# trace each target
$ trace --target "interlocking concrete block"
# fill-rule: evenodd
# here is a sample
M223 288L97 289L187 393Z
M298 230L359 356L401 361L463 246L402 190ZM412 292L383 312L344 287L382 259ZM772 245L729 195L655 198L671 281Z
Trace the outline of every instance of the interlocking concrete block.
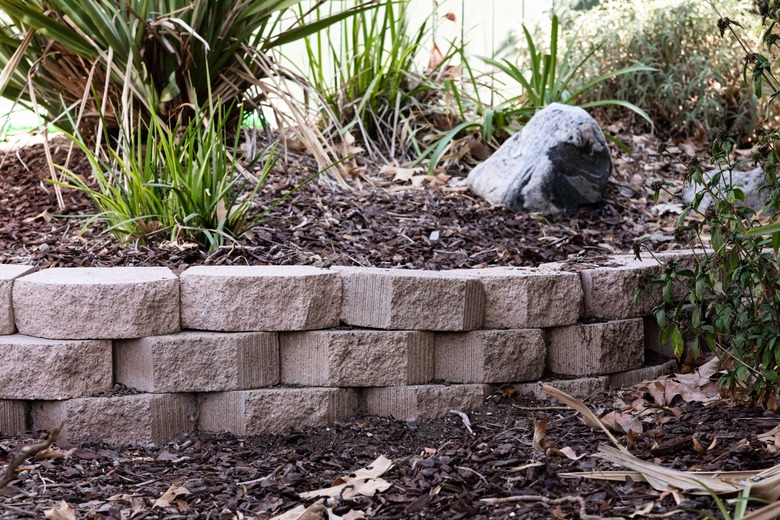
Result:
M16 324L20 334L53 339L102 339L129 338L172 333L179 330L179 281L169 268L155 267L115 267L111 268L54 268L44 270L16 279L13 289L13 302Z
M607 265L580 270L580 274L584 295L583 318L620 319L638 317L651 314L654 303L651 297L640 292L635 304L635 295L643 284L659 277L662 273L662 268L656 260L646 256L639 261L632 255L615 255L608 260Z
M59 437L72 443L95 442L103 442L115 445L154 445L167 441L180 434L192 430L196 427L197 411L197 403L194 395L182 394L139 394L135 395L83 398L64 401L35 401L32 406L32 416L34 428L49 431L61 422L66 421Z
M0 400L0 435L14 435L28 430L28 424L27 420L29 411L29 402L21 400Z
M466 411L474 409L480 406L489 394L490 387L486 385L474 384L462 385L435 385L397 386L374 388L367 388L363 390L363 407L368 414L390 417L407 421L427 420L442 417L448 414L450 410Z
M110 389L112 385L112 362L111 343L107 340L54 340L35 338L17 334L0 337L0 399L31 399L58 400L91 395Z
M281 380L282 384L333 387L351 387L382 386L398 384L422 384L432 380L434 372L434 351L433 332L346 330L334 330L291 333L285 333L280 336L281 358Z
M336 272L304 266L196 266L188 269L181 276L182 320L183 328L217 331L285 331L308 330L338 326L342 293L340 276Z
M291 428L325 426L337 420L344 420L354 416L357 410L357 393L350 389L324 388L277 388L231 392L199 394L199 429L203 431L226 431L240 435L273 434L280 433Z
M392 269L340 267L335 269L342 276L344 291L341 318L344 323L356 326L381 329L402 330L454 331L474 330L482 326L484 311L484 291L481 283L466 271L445 271L441 272Z
M548 345L547 356L547 366L553 373L569 375L603 375L641 367L644 361L643 319L619 320L601 323L583 324L566 327L548 329L547 334Z
M13 334L16 330L12 300L12 291L14 280L31 272L34 271L34 267L22 265L0 264L0 335Z
M583 399L593 396L601 392L606 391L608 380L607 376L601 376L597 377L589 377L566 380L554 380L539 382L514 384L513 387L518 395L544 401L552 400L541 388L542 383L556 388L576 398Z
M484 329L507 329L544 328L576 324L580 316L583 294L579 275L550 266L546 268L488 268L469 271L482 282L485 293L485 306Z
M675 360L671 360L662 364L640 368L608 375L608 380L607 384L609 388L620 388L630 386L640 382L654 380L673 373L678 369L678 365Z
M277 333L256 332L246 333L224 333L185 331L178 334L114 341L114 353L116 382L145 392L162 393L231 391L272 386L279 383L279 345Z
M656 301L660 301L662 297L662 285L652 285L650 295L639 289L645 284L661 277L667 265L673 262L689 267L695 260L693 253L682 251L656 253L654 257L644 253L639 261L634 255L613 255L602 265L594 267L583 267L579 272L584 293L584 303L582 317L600 319L624 319L645 316L651 314ZM671 298L677 302L685 297L685 287L680 284L672 285Z
M542 329L522 329L518 330L489 330L460 333L435 333L435 379L458 383L495 383L538 379L542 375L545 365L545 338Z

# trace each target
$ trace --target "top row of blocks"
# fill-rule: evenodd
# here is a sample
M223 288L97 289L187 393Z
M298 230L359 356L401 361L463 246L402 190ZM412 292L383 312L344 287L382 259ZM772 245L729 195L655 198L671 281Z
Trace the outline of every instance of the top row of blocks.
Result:
M536 268L497 268L435 272L371 268L335 267L329 270L300 266L196 266L188 269L178 277L163 267L55 268L36 272L28 266L0 265L0 324L0 334L11 334L16 330L25 335L54 339L122 339L168 334L184 329L215 331L294 331L332 328L340 324L387 330L469 331L481 328L496 329L544 328L574 325L580 318L621 319L650 314L650 298L634 306L633 300L638 278L661 268L655 261L640 262L624 256L615 258L612 266L584 269L578 273L565 270L559 263Z

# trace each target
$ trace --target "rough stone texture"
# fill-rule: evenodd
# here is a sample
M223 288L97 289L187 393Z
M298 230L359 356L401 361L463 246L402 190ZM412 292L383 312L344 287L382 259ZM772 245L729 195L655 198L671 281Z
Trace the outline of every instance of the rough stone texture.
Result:
M16 333L16 328L13 309L12 296L12 291L15 279L34 271L34 267L22 265L1 264L0 267L0 335L6 335Z
M549 267L536 269L524 268L490 268L470 270L471 274L480 280L484 288L485 296L484 329L494 329L544 328L576 324L580 315L583 293L579 276L575 273L562 271L558 268Z
M13 435L21 433L28 429L27 419L29 410L29 402L21 400L0 400L0 435Z
M659 278L663 271L658 261L644 254L640 261L634 255L617 255L610 257L608 265L584 269L579 272L584 293L583 319L623 319L651 315L655 299L641 292L635 304L634 300L636 292L644 282ZM655 297L660 297L660 287Z
M304 266L198 266L187 269L181 276L182 322L184 328L217 331L292 331L334 327L338 325L342 292L340 279L336 272Z
M678 365L675 360L671 360L662 364L640 368L623 372L608 375L607 387L612 388L619 388L629 386L643 381L654 380L666 375L672 374L678 369Z
M276 434L293 427L304 427L325 426L337 420L344 420L356 415L358 401L356 391L348 389L324 388L279 388L243 391L205 394L199 394L199 430L204 431L226 431L239 435Z
M162 267L114 267L110 268L54 268L40 271L16 280L13 289L13 302L16 324L21 334L53 339L104 339L129 338L172 333L179 330L179 281L170 269Z
M740 203L757 211L764 208L769 199L771 189L761 189L768 186L763 169L759 167L749 171L733 170L730 175L726 170L721 178L719 185L724 192L728 190L730 178L734 187L739 187L745 195L745 201ZM705 190L701 184L691 183L684 187L682 195L683 201L690 204L697 194ZM704 213L712 203L712 197L705 192L697 208L700 212ZM714 169L703 174L706 179L710 179L722 170Z
M446 416L452 409L465 412L479 407L489 394L489 385L470 384L464 385L436 385L398 386L375 388L367 388L363 390L363 407L368 414L394 418L407 421L416 421Z
M433 332L344 330L290 333L285 333L280 336L281 356L281 382L285 384L310 386L343 387L386 386L398 384L422 384L432 381L434 372L434 351Z
M549 329L547 333L548 346L547 351L547 368L554 373L580 376L609 374L641 367L644 362L643 319L628 319L603 323L583 324L566 327Z
M582 205L601 202L612 168L612 164L604 135L597 123L585 110L577 107L554 103L537 113L520 132L505 142L497 152L470 172L467 181L472 191L494 204L501 204L511 211L550 214L575 209Z
M541 383L552 386L572 396L580 399L584 399L606 390L608 380L607 376L600 376L598 377L589 377L566 380L556 380L528 383L524 383L512 385L519 396L530 397L539 400L545 401L552 400L541 388Z
M115 445L135 444L140 445L152 445L164 442L182 433L193 430L196 426L197 412L197 404L194 396L186 394L136 394L138 395L85 398L62 401L40 401L32 404L32 413L34 428L49 431L62 421L66 420L60 438L72 443L103 442Z
M534 380L542 375L545 365L545 340L543 331L539 329L524 329L522 330L489 330L460 333L436 333L435 338L435 379L455 383L498 383L512 381Z
M111 343L106 340L54 340L35 338L16 334L0 337L0 399L33 399L56 400L92 395L112 388L112 362Z
M114 343L115 372L116 382L145 392L160 393L230 391L272 386L279 383L279 342L277 333L256 332L252 333L223 333L188 331L176 334L129 340L119 340Z
M465 271L449 271L441 272L370 268L351 268L333 268L340 273L344 286L344 297L342 306L341 319L346 324L357 326L382 329L401 330L459 331L478 329L482 325L484 310L484 293L481 283Z

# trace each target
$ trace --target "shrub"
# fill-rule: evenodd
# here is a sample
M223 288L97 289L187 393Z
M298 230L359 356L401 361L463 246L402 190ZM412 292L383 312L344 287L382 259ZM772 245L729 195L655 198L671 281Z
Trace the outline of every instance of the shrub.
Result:
M675 157L687 166L686 182L693 182L703 187L683 212L678 222L677 238L690 244L698 256L692 269L683 269L673 266L659 282L665 286L664 298L657 310L658 321L664 328L663 339L669 338L679 355L682 351L681 316L683 303L692 304L691 325L699 338L723 360L727 370L720 380L724 390L737 399L750 401L774 410L780 409L780 236L780 183L777 176L780 163L780 133L765 124L756 130L758 142L751 157L741 159L735 152L737 141L735 134L721 133L714 141L711 153L716 169L712 174L705 173L700 158L682 154ZM768 95L772 101L780 95L780 85L772 71L772 58L747 46L739 22L722 17L717 23L721 33L728 31L744 49L746 58L741 68L757 96ZM764 174L766 207L757 212L743 204L745 194L732 175L735 169L749 164L760 166ZM776 3L758 2L758 6L767 28L762 39L770 53L780 38L776 33L780 10ZM672 284L679 284L687 293L687 301L675 304L670 297ZM712 202L703 214L698 209L704 196L709 196ZM666 189L665 184L658 184L656 190ZM709 234L709 244L702 238Z
M715 12L709 2L691 2L683 0L650 0L639 2L625 0L602 2L592 9L571 13L565 34L584 43L574 57L593 53L593 58L583 65L581 80L637 63L646 65L656 70L611 78L582 95L585 102L612 96L629 101L645 108L659 131L665 138L699 136L711 141L719 130L732 132L742 138L751 136L756 120L756 98L749 87L740 81L741 71L736 65L744 54L738 42L733 39L723 39L712 23ZM739 21L745 26L755 25L755 17L750 14L745 1L725 0L717 3L718 9ZM604 110L606 118L614 118L617 114L612 108ZM754 44L757 39L746 31L742 37Z
M117 113L128 115L129 99L133 98L134 117L147 121L153 112L167 123L180 116L189 117L193 109L210 101L235 102L254 109L264 100L264 92L253 89L274 70L266 55L269 50L284 43L303 37L351 14L346 12L280 30L283 12L301 0L247 0L238 2L202 0L168 0L164 2L150 2L145 0L0 0L3 16L0 20L0 62L3 66L2 82L3 94L27 107L38 105L45 109L45 118L67 128L74 121L82 124L82 134L95 131L101 123L114 133L122 126Z
M99 212L87 220L85 227L96 221L105 222L108 230L121 240L151 241L164 239L194 242L212 252L227 241L236 241L246 232L263 222L264 215L282 199L260 211L254 210L255 195L275 163L274 149L266 150L256 160L263 160L262 172L253 189L246 190L237 171L237 157L230 153L230 144L236 150L241 127L236 131L232 140L225 124L231 112L212 107L205 110L195 110L189 122L166 128L155 116L124 141L121 151L93 152L80 137L68 134L89 160L96 183L94 187L72 172L63 169L67 182L60 184L88 193Z
M409 0L380 0L376 9L366 10L306 38L308 70L304 71L317 95L318 109L325 132L331 139L338 141L348 133L353 133L369 155L389 163L395 160L402 162L418 162L426 147L427 136L441 128L451 129L451 112L444 100L444 83L455 71L447 66L450 58L463 49L456 45L444 56L436 57L437 47L427 69L420 63L433 36L432 25L438 21L429 18L417 26L411 26L409 19ZM333 2L326 8L318 8L308 15L314 19L333 15ZM353 0L353 8L361 3Z

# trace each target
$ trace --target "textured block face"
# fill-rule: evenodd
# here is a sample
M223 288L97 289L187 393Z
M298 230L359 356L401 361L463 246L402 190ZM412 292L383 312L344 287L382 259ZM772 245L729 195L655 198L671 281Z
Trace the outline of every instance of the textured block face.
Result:
M640 368L608 375L608 388L619 388L633 385L645 381L654 380L666 375L673 373L677 370L678 366L676 360L671 360L662 364Z
M34 271L34 267L20 265L0 264L0 335L13 334L16 330L12 300L12 290L15 279Z
M548 330L548 347L547 366L553 373L569 375L598 375L614 373L640 367L644 364L643 320L640 318L599 323L576 325Z
M350 325L372 328L396 330L464 331L478 329L483 322L485 296L481 283L468 275L467 271L434 272L371 268L333 268L341 274L344 286L344 296L340 320Z
M0 399L38 399L57 400L92 395L112 388L112 357L110 340L50 340L16 335L0 336Z
M282 384L334 387L342 386L355 387L426 383L433 379L434 367L434 353L433 334L427 332L354 330L350 331L320 331L282 334L280 339L281 347L281 380Z
M505 329L544 328L576 324L580 315L583 296L583 291L578 274L554 269L515 269L491 268L470 271L482 282L485 293L485 309L484 328L489 329Z
M248 333L220 333L187 331L175 334L114 342L115 372L116 382L146 392L157 393L206 392L240 390L274 385L279 383L279 346L277 334L260 332Z
M368 388L363 390L363 395L365 411L369 414L409 421L414 421L438 418L447 415L450 410L466 411L474 409L481 405L489 393L488 385L467 384L465 385L435 385L399 386L376 388Z
M179 281L168 268L147 267L115 267L111 268L56 268L40 271L16 280L13 289L13 302L16 324L20 334L53 339L101 339L130 338L172 333L179 330Z
M199 395L199 430L204 431L226 431L240 435L276 434L291 428L325 426L337 420L344 420L354 416L357 410L357 395L354 390L329 388L278 388L232 392L204 394Z
M580 274L584 295L584 304L583 317L587 318L610 319L622 319L638 317L651 314L653 306L653 298L641 293L636 304L634 302L634 295L644 282L649 281L660 276L662 272L662 268L657 261L649 257L637 261L635 257L628 255L619 255L611 258L613 265L581 270Z
M26 431L28 428L27 420L29 409L29 402L20 400L0 400L0 435L14 435Z
M539 329L523 329L521 330L491 330L460 333L437 333L435 337L435 379L458 383L495 383L538 379L544 371L546 350L543 331Z
M597 377L589 377L566 380L543 381L546 384L552 386L574 397L581 399L587 398L606 390L608 380L607 376L601 376ZM552 400L542 389L539 382L524 383L513 385L518 395L532 398L543 401Z
M334 327L338 325L342 294L340 278L337 273L312 267L292 266L195 266L181 274L182 320L183 328L217 331L292 331Z
M196 426L197 406L195 397L185 394L138 394L138 395L86 398L55 402L43 401L32 403L32 413L34 428L49 431L63 420L66 420L60 437L72 443L93 442L103 442L115 445L155 445L166 441L182 433L193 430Z

